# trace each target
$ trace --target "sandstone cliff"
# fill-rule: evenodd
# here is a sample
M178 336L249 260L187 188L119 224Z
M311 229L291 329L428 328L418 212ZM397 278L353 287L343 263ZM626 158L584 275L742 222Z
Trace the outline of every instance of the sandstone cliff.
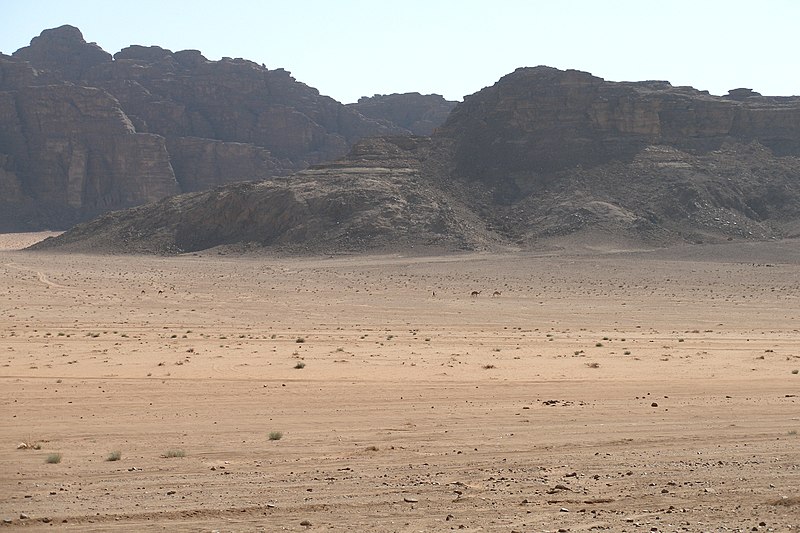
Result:
M648 145L664 144L693 153L705 153L718 149L726 143L758 141L778 155L800 155L800 98L772 98L757 96L742 98L721 98L687 87L673 87L667 82L613 83L580 71L562 71L546 67L519 69L503 78L494 85L467 98L450 116L441 131L444 135L458 138L459 172L492 180L499 174L514 175L521 181L527 181L518 174L527 174L532 182L539 174L579 165L590 166L616 160L629 160Z
M333 163L316 166L285 178L231 185L211 191L185 194L128 210L109 213L95 220L78 225L60 237L37 244L36 249L58 248L67 250L136 253L182 253L222 246L234 246L237 250L268 247L290 253L336 253L424 246L448 250L474 249L494 240L493 236L481 229L482 223L424 179L420 162L430 148L430 139L401 137L369 139L357 144L349 157Z
M198 50L172 51L155 46L130 46L112 56L93 43L87 43L78 28L64 26L45 31L11 56L0 55L0 191L9 192L0 199L0 231L65 227L98 213L153 201L175 193L201 190L232 182L286 175L314 164L342 157L353 143L366 136L410 133L387 120L369 118L297 81L284 69L273 70L242 59L207 60Z
M453 175L482 184L490 196L487 218L515 239L523 240L604 228L607 233L660 242L666 240L711 241L726 238L764 238L796 234L800 196L800 97L765 97L748 90L734 90L726 97L716 97L689 87L674 87L663 81L612 83L584 72L538 67L519 69L501 79L495 85L470 96L453 111L438 135L451 141Z
M179 192L163 137L135 131L116 99L101 89L70 84L31 86L19 91L0 92L0 118L4 126L0 135L0 156L5 161L4 172L0 177L0 188L17 191L14 196L2 196L0 225L21 229L42 227L42 222L58 227L110 209L132 206ZM46 219L40 220L40 212L48 212Z
M39 245L43 248L65 246L75 249L98 247L108 251L183 251L244 242L310 253L342 249L354 251L437 243L447 248L472 249L612 243L656 246L679 242L698 243L800 237L800 97L766 97L742 88L722 98L664 82L613 83L586 73L539 67L519 70L471 96L453 110L445 124L429 138L370 139L357 144L345 159L284 179L170 200L159 223L169 229L157 239L135 237L138 227L150 227L161 211L132 211L111 215ZM199 238L189 240L190 228L197 228Z
M443 124L452 110L456 106L457 102L445 100L441 95L422 95L418 93L406 93L404 94L376 95L372 97L361 97L357 103L347 105L366 117L387 122L405 128L415 135L426 136L432 134L436 128Z

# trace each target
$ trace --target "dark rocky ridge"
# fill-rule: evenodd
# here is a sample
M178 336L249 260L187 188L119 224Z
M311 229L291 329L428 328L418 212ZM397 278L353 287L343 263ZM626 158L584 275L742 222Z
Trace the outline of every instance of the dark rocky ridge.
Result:
M229 185L205 192L184 194L132 209L108 213L97 219L78 225L60 237L38 244L37 249L57 248L67 250L136 253L177 253L197 251L219 246L231 246L248 249L267 247L293 253L334 253L425 246L448 250L474 249L496 239L482 228L482 222L423 178L422 160L429 154L432 144L430 139L413 137L370 138L356 145L348 158L333 163L316 166L285 178Z
M169 200L180 207L161 224L175 229L181 220L196 220L199 236L191 245L174 230L156 246L145 236L132 245L120 232L148 224L163 211L153 207L113 214L41 244L38 248L65 247L84 250L164 252L196 249L247 242L309 253L336 250L362 251L402 245L434 245L457 250L583 243L622 242L652 245L800 237L800 98L765 97L746 90L733 91L728 97L715 97L687 87L673 87L665 82L612 83L582 72L537 67L516 71L457 105L444 125L430 138L371 139L357 144L346 158L292 177L248 187L272 191L272 197L254 202L242 187ZM224 213L264 213L242 224ZM271 220L275 213L290 213L279 221ZM274 236L275 227L287 228L279 238ZM295 207L287 211L285 198L291 198ZM313 198L305 192L313 180Z
M513 200L548 174L570 167L598 165L616 160L630 161L648 145L667 145L689 153L708 153L732 142L745 143L757 141L771 150L776 156L800 155L800 98L770 98L735 90L730 98L716 97L689 87L673 87L667 82L614 83L581 71L562 71L546 67L520 69L506 76L493 86L471 96L450 115L440 132L457 140L457 173L507 187L505 193Z
M112 56L95 44L86 42L78 28L64 26L45 31L11 56L0 55L0 192L8 192L0 200L0 231L64 227L98 213L153 201L175 193L203 190L226 183L287 175L314 164L342 157L356 140L367 136L411 133L378 114L371 119L299 82L283 69L272 70L243 59L208 60L197 50L172 51L155 46L130 46Z
M357 103L347 105L366 117L378 120L383 120L406 129L415 135L424 136L433 134L436 128L443 124L452 110L458 103L446 100L441 95L422 95L418 93L406 93L404 94L376 95L372 97L361 97Z

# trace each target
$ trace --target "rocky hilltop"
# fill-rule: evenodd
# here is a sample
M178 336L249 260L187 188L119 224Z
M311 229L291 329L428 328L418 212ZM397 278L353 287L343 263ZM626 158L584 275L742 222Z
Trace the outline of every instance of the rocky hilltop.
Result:
M177 252L245 242L313 252L341 249L359 251L394 245L435 245L463 249L560 245L568 241L589 244L621 242L655 245L795 237L800 235L800 97L766 97L747 89L737 89L722 97L660 81L615 84L583 72L540 67L519 69L456 106L443 126L430 137L404 140L374 139L357 144L346 158L290 177L190 196L178 196L162 204L107 216L41 244L41 248L64 246L82 250ZM173 228L156 241L137 231L159 216L164 216L158 227ZM268 189L273 200L253 199ZM198 232L193 242L178 236ZM273 198L292 198L287 204ZM275 236L276 227L288 229Z
M366 117L384 121L405 128L415 135L426 136L433 134L436 128L443 124L458 102L445 100L441 95L423 95L419 93L406 93L404 94L376 95L372 97L361 97L357 103L347 105Z
M432 140L422 137L390 137L364 140L357 144L348 157L334 163L319 165L287 177L229 185L212 191L184 194L132 209L108 213L97 219L77 226L59 237L39 244L35 248L45 249L55 247L65 250L164 254L190 252L221 246L250 250L268 247L291 253L335 253L428 246L447 250L474 249L497 239L483 228L483 223L456 201L450 199L425 177L422 162L430 153Z
M0 194L0 231L64 227L98 213L151 202L176 193L204 190L227 183L287 175L312 165L343 156L356 141L367 136L412 133L377 109L368 117L298 81L283 69L272 70L247 60L228 58L210 62L197 50L172 51L155 46L130 46L112 56L93 43L87 43L78 28L64 26L46 31L10 56L0 54ZM421 124L444 119L444 115L429 112L430 104L408 101L408 106L422 106L422 110L405 110Z
M482 210L511 235L522 240L601 227L639 239L704 241L722 238L765 238L795 234L800 198L800 97L766 97L748 89L735 89L722 98L688 87L675 87L664 81L613 83L584 72L538 67L518 69L491 86L469 97L452 112L438 136L452 140L453 175L467 181L478 181L491 193L490 208Z

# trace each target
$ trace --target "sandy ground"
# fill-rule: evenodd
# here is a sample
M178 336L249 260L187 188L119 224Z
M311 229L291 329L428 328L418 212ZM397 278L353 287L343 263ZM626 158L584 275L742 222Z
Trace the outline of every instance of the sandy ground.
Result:
M22 233L0 234L0 251L4 251L19 250L23 249L49 237L59 235L63 232L57 232L46 231L42 232L32 232Z
M800 272L797 243L748 247L697 248L651 253L291 259L246 258L209 254L174 258L66 256L0 251L0 521L0 529L91 531L621 531L794 531L800 529ZM39 449L16 449L23 442Z

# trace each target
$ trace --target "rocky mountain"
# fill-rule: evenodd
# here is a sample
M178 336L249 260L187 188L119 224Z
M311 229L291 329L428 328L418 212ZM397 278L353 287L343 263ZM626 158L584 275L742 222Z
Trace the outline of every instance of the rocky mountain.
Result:
M366 117L396 125L408 130L415 135L426 136L433 134L435 129L443 124L452 110L456 106L457 102L445 100L441 95L422 95L418 93L406 93L404 94L376 95L372 97L361 97L357 103L347 105Z
M495 238L482 229L482 222L443 195L441 190L426 180L421 162L432 148L432 140L422 137L369 138L358 143L348 157L334 163L319 165L287 177L229 185L210 191L179 195L136 208L108 213L88 223L80 224L57 238L39 244L38 248L56 247L67 250L165 254L197 251L219 246L232 246L240 250L269 247L295 253L333 253L413 247L417 245L447 249L471 249Z
M176 193L198 191L233 182L287 175L314 164L342 157L357 140L373 135L410 134L409 129L393 122L391 116L373 108L369 117L296 80L285 69L272 70L247 60L227 58L210 62L197 50L172 51L155 46L130 46L112 56L93 43L87 43L78 28L66 26L47 30L10 56L0 54L0 193L0 231L65 227L95 214L154 201ZM423 105L411 100L405 116L416 117L409 125L429 127L445 116L421 96ZM402 116L401 105L392 107L391 111Z
M795 234L800 205L800 97L765 97L747 89L738 89L721 98L689 87L674 87L664 80L614 84L584 72L539 67L518 69L491 86L465 99L451 114L438 136L452 140L453 175L463 180L480 182L492 196L485 216L515 239L529 239L606 227L608 232L652 241L675 240L701 241L725 238L766 238Z
M660 81L615 84L583 72L538 67L519 69L456 106L443 126L429 137L371 139L357 144L346 158L285 178L175 198L162 203L106 216L41 244L38 248L67 247L80 250L176 252L247 243L308 253L373 250L393 246L436 246L451 249L487 249L561 245L569 241L589 244L621 242L654 245L800 237L800 97L766 97L747 89L737 89L722 97Z

